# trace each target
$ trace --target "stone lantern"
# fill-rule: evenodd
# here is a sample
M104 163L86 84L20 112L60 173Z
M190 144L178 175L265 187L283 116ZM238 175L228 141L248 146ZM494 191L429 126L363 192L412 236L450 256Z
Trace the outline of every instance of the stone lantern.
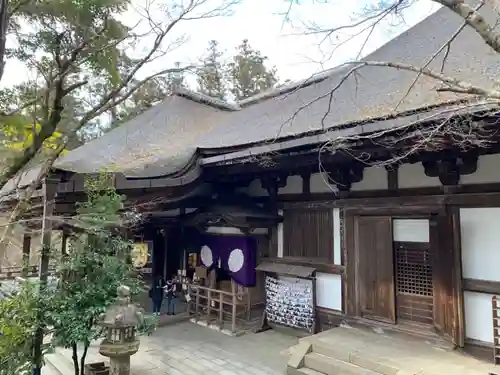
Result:
M125 286L120 286L117 290L118 297L115 303L109 307L106 313L101 315L99 323L105 330L106 335L105 339L101 342L99 351L101 355L110 358L110 362L109 375L130 375L130 357L138 351L140 343L136 336L136 328L143 319L143 310L130 303L130 289Z

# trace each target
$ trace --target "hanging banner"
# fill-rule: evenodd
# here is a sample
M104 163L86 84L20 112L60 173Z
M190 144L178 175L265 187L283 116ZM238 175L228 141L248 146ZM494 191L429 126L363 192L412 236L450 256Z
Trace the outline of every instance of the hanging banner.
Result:
M152 242L149 241L145 242L135 243L132 247L131 254L132 264L143 273L152 273Z

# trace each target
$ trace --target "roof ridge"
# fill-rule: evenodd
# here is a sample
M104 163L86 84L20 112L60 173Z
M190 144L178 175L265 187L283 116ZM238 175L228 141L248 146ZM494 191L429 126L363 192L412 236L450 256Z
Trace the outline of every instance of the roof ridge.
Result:
M246 107L258 103L262 101L293 92L294 91L317 83L329 78L335 74L346 68L345 64L341 64L337 66L315 73L304 79L292 82L288 84L267 90L245 99L238 102L240 107Z
M237 103L235 104L228 103L227 101L197 92L190 89L182 88L177 88L173 90L172 95L176 95L196 102L202 104L214 107L219 109L231 111L237 111L241 109L241 108Z

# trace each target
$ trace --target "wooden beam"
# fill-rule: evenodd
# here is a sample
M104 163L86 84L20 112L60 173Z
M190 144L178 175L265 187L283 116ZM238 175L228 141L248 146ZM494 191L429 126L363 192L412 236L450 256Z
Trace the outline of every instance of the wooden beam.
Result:
M317 271L323 273L336 274L343 275L345 271L345 267L341 265L330 264L317 259L318 258L307 258L287 257L282 258L270 258L266 261L277 263L291 265L314 267Z
M463 284L463 289L466 291L481 293L494 294L500 294L500 281L492 281L476 279L465 278L462 280Z

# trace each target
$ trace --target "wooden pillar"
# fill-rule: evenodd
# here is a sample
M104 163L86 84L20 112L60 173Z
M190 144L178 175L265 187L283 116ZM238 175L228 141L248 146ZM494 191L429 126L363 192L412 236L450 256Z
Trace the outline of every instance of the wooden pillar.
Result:
M167 277L170 277L170 275L167 275L168 269L167 265L168 259L168 236L166 228L162 229L162 230L164 254L164 263L163 276L166 280Z
M22 252L23 250L22 259L22 275L23 277L27 277L29 272L30 262L31 239L31 235L25 233L23 237L23 247Z
M387 174L387 181L388 189L392 192L397 192L397 191L399 187L399 174L398 169L399 171L399 166L397 165L388 165L384 168L386 168Z
M236 298L237 289L234 280L231 280L231 297L232 301L231 310L232 308L231 332L234 333L236 332L236 328L237 308L237 296Z
M47 286L51 245L52 231L52 224L55 205L55 200L57 189L57 179L48 176L44 180L42 188L43 192L43 209L42 232L42 245L39 270L40 292L43 292ZM42 347L45 327L44 327L42 322L37 328L35 335L33 352L34 356L34 364L33 375L41 375L41 369L43 365ZM40 322L43 318L43 311L40 310L39 314Z

